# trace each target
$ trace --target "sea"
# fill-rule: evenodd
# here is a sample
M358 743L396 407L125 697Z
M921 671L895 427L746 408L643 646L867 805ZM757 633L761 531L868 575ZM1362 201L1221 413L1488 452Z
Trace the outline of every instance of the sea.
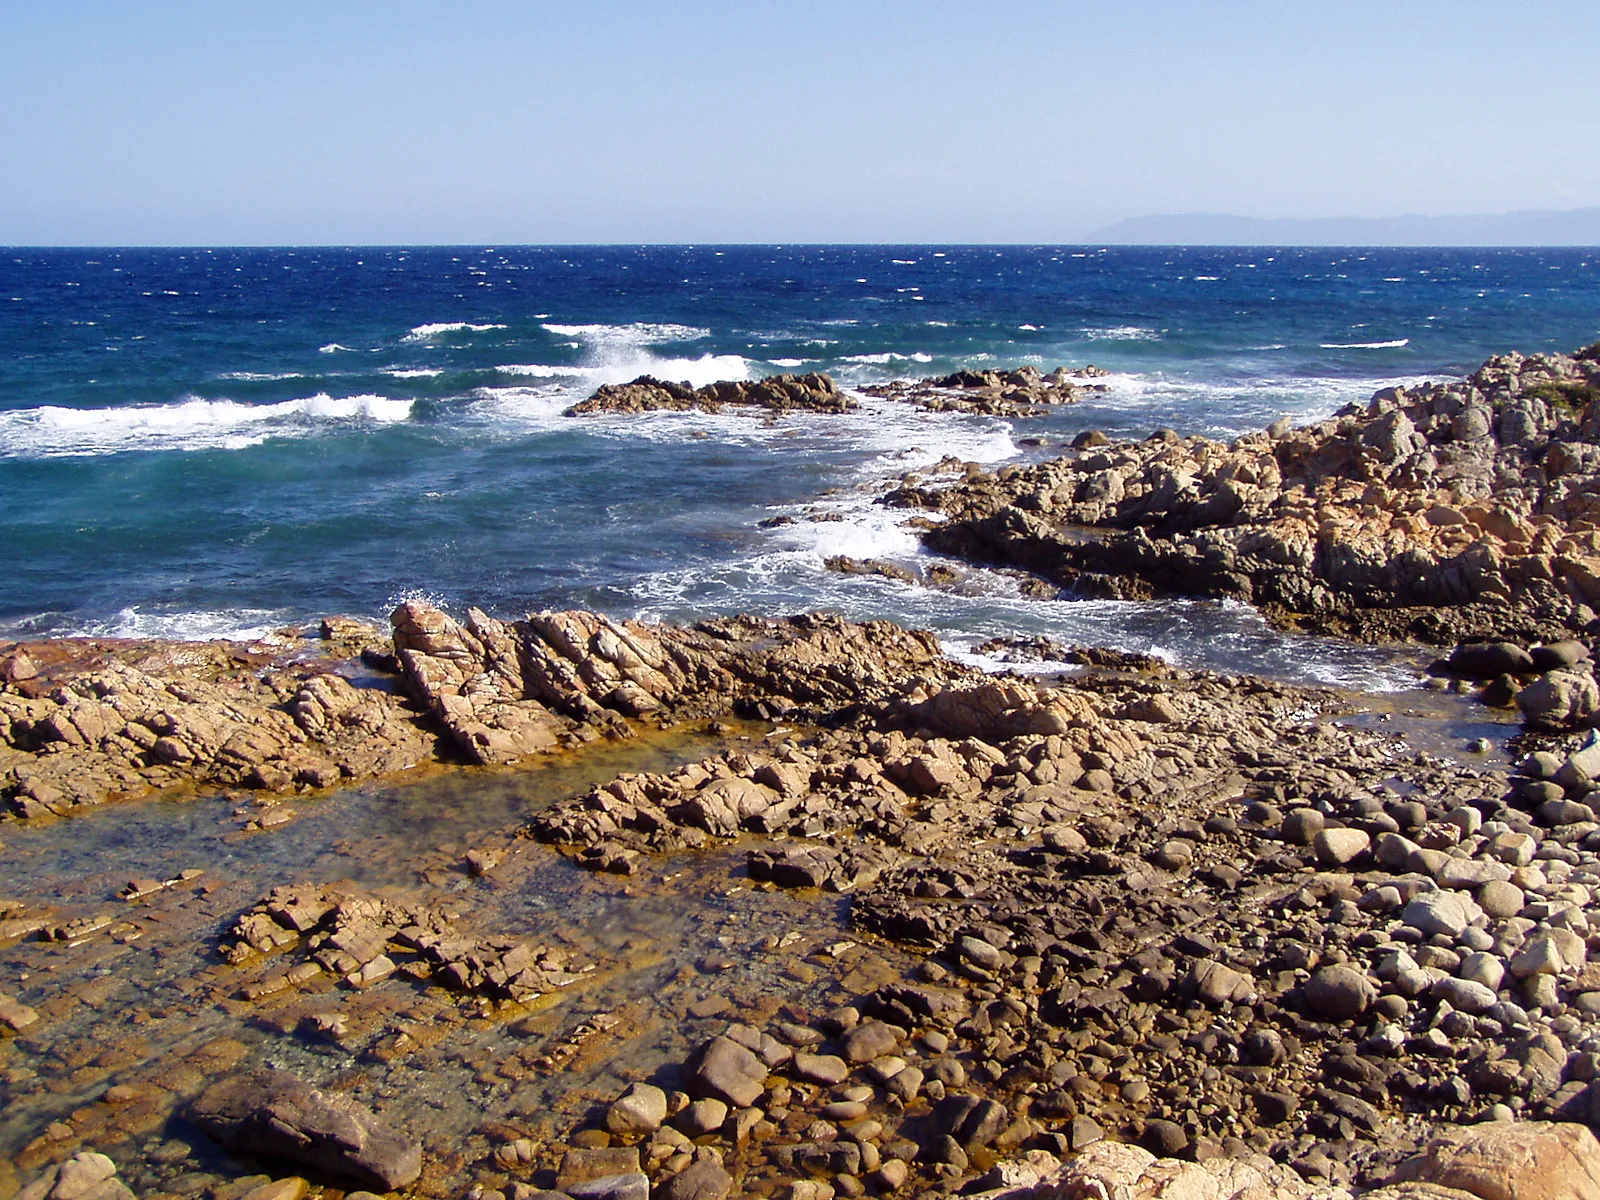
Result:
M1287 417L1311 422L1385 386L1461 376L1498 351L1571 350L1600 338L1600 250L707 245L703 246L0 250L0 639L74 635L250 640L336 612L380 619L407 597L514 618L530 610L582 606L620 616L684 622L722 613L824 610L935 629L950 652L980 665L1005 665L979 646L998 635L1155 653L1181 665L1384 691L1405 686L1413 668L1389 651L1274 631L1245 605L1200 601L1125 602L1032 598L1008 574L976 570L952 590L827 570L832 555L927 565L907 515L874 502L891 480L951 457L992 468L1051 455L1081 430L1141 438L1160 426L1227 439ZM570 419L562 411L600 386L645 374L694 384L823 370L848 389L898 379L1024 365L1108 370L1083 402L1028 420L927 412L869 397L850 415L659 414Z

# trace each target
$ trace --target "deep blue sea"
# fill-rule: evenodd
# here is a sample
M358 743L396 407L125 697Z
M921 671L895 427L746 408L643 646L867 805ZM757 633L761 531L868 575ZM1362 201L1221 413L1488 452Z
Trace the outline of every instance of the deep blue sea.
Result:
M1284 414L1311 420L1389 383L1462 374L1496 350L1572 349L1600 338L1600 251L739 246L735 247L0 250L0 635L249 636L335 611L378 617L409 595L509 614L572 604L658 619L825 608L937 628L956 653L995 633L1031 633L1165 654L1182 663L1381 686L1394 677L1381 653L1272 633L1246 608L1203 603L1044 602L1022 598L1010 580L980 572L959 595L825 572L825 556L916 558L916 538L870 500L885 480L950 454L992 465L1038 456L1085 427L1140 436L1159 426L1223 436L1259 428ZM879 400L848 416L659 415L574 420L560 412L599 384L645 373L694 382L824 369L848 386L980 366L1107 367L1106 392L1037 421L923 414ZM784 515L839 517L763 529L763 519Z

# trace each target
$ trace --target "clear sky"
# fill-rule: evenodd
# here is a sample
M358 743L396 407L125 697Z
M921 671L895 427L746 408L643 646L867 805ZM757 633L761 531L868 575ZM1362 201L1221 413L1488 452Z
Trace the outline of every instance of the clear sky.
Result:
M1453 0L1032 3L853 0L466 3L0 0L0 244L768 241L1069 241L1122 217L1151 212L1216 211L1274 217L1471 213L1600 205L1600 89L1593 70L1600 4Z

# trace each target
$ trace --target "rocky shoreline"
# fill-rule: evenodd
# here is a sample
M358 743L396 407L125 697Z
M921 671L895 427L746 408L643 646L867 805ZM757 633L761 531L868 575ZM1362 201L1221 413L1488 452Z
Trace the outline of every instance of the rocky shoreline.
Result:
M760 887L847 895L854 937L906 948L921 965L819 1011L772 1000L730 1010L731 1024L609 1106L547 1138L512 1137L481 1167L479 1191L530 1200L552 1184L574 1197L876 1194L1075 1187L1092 1172L1252 1181L1281 1195L1347 1196L1412 1171L1462 1122L1481 1139L1600 1118L1600 977L1588 962L1589 917L1600 920L1600 823L1594 818L1600 751L1571 739L1528 757L1518 778L1400 750L1390 739L1325 719L1347 703L1339 694L1116 659L1068 681L994 680L944 659L929 636L830 618L736 619L676 630L565 612L509 624L408 603L394 614L391 656L352 626L332 626L338 648L400 672L401 689L368 688L459 761L501 763L635 732L642 720L669 726L741 714L792 728L663 774L623 775L549 807L517 834L466 854L470 874L493 881L550 843L582 868L627 878L720 845L745 848L747 877ZM582 951L464 928L448 910L287 881L231 923L216 947L244 1011L318 992L417 989L527 1012L596 969ZM164 1104L249 1159L298 1161L309 1176L412 1186L416 1142L290 1077L219 1071L196 1101L168 1089ZM54 729L114 663L60 682L83 662L32 652L31 704L55 704ZM55 925L15 910L0 931L23 946L88 942L98 927ZM47 1050L49 1022L22 991L0 1013L20 1042ZM290 660L264 672L285 696L312 690L331 660ZM167 753L150 763L207 784L225 755ZM303 1154L259 1114L287 1107L320 1130ZM338 1016L290 1019L290 1037L341 1037ZM82 763L90 748L52 741L33 756ZM1100 1144L1138 1143L1150 1153L1116 1160ZM340 744L295 725L319 754ZM85 1154L83 1138L60 1138L60 1152ZM23 1157L49 1163L49 1137Z
M1292 429L1286 421L1228 443L1161 430L1142 442L1113 443L1093 432L1080 435L1067 455L1035 465L971 471L945 487L914 477L882 497L889 506L925 510L938 522L923 535L929 548L957 557L1024 568L1081 597L1199 596L1245 600L1283 621L1350 638L1444 644L1490 638L1545 640L1594 631L1600 594L1600 533L1594 499L1600 486L1600 344L1569 354L1497 355L1465 381L1386 390L1324 422Z
M885 501L929 513L929 545L1095 595L1195 594L1249 599L1296 623L1459 646L1438 667L1528 718L1515 766L1423 753L1350 714L1349 695L1090 651L1066 677L987 676L945 657L932 634L820 615L649 625L573 610L506 621L410 601L382 629L331 617L314 637L239 645L81 640L18 644L0 650L0 795L18 843L108 799L227 793L255 839L291 836L289 797L441 766L545 772L625 744L695 729L718 745L644 770L611 771L507 826L437 847L409 846L405 888L287 874L268 856L249 878L206 867L130 878L117 895L85 899L72 887L0 900L0 1061L17 1152L0 1170L0 1198L294 1200L356 1188L488 1200L885 1196L1560 1197L1600 1195L1600 859L1600 688L1592 674L1600 548L1587 505L1600 465L1600 347L1569 356L1497 357L1466 382L1386 393L1325 423L1218 443L1169 435L1117 446L1088 437L1066 458L932 486L907 478ZM605 929L618 912L692 888L700 908L742 898L688 962L618 1009L583 1001L670 951ZM736 404L782 411L795 395L735 399L644 382L607 398L605 412ZM1079 387L1060 374L949 383L976 404L1066 403L1012 392ZM436 1077L481 1106L467 1135L415 1127ZM587 930L535 895L598 896L610 915ZM665 1038L638 1060L619 1047L665 1023ZM378 845L349 829L348 854Z

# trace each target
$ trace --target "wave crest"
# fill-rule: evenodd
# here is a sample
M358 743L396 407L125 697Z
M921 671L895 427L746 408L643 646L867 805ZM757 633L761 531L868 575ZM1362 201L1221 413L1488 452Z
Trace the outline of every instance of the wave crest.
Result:
M465 322L442 322L423 324L412 328L401 340L407 342L424 342L448 333L467 332L482 332L507 329L507 325L494 323L476 324Z
M414 401L369 394L336 398L323 392L306 398L254 406L230 400L189 399L174 404L97 408L41 407L0 413L0 458L89 457L132 451L239 449L262 442L270 436L304 436L329 423L390 424L408 419Z

